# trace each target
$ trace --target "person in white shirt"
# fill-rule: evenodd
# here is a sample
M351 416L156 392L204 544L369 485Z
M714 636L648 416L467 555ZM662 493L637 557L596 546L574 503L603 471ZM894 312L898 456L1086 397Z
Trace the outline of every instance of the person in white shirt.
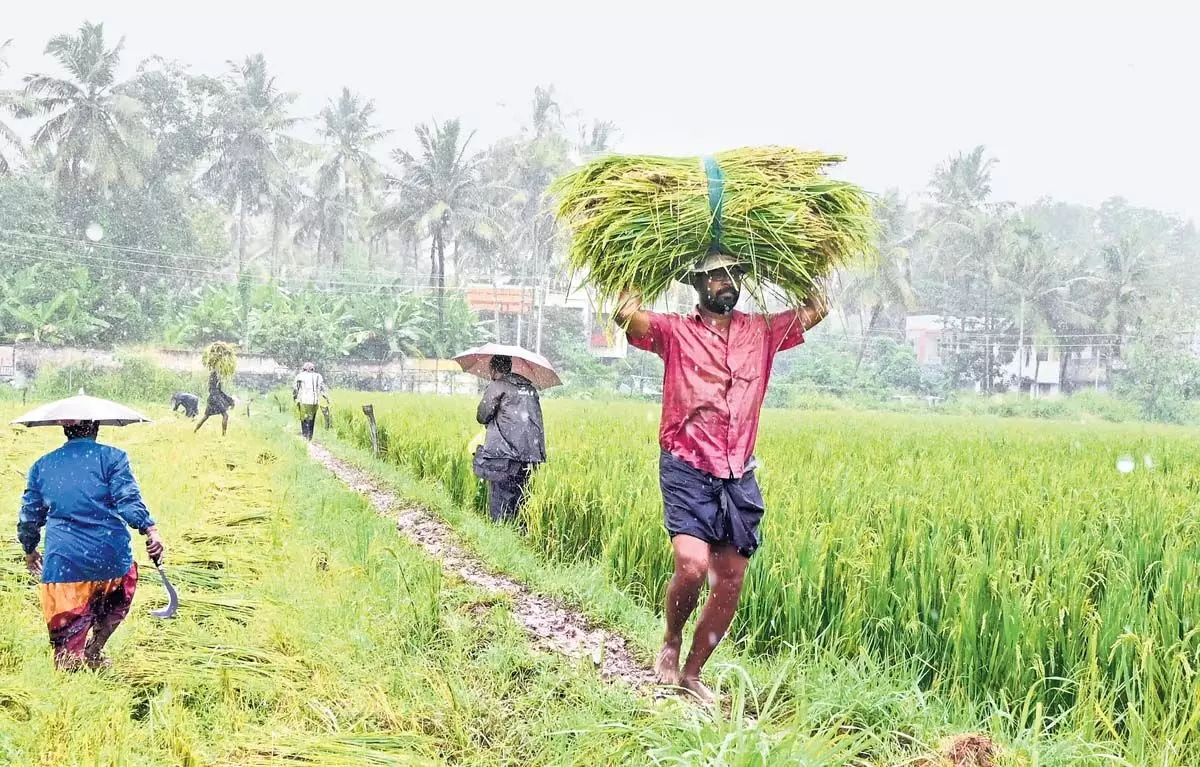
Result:
M316 418L319 403L323 400L327 407L329 403L328 391L323 376L315 371L315 365L307 361L295 378L293 388L293 397L300 413L301 433L306 440L311 441L314 435Z

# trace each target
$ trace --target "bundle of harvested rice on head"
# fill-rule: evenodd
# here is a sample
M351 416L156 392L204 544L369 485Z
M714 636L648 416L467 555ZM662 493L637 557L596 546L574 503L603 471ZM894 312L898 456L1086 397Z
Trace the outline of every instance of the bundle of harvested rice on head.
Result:
M568 260L573 270L584 271L601 298L610 298L627 289L639 291L647 302L657 299L677 280L686 279L691 268L712 250L728 253L742 260L752 291L773 285L788 303L796 304L814 292L821 278L837 268L873 254L874 225L869 197L859 186L825 177L824 168L845 159L839 156L782 147L732 149L706 158L672 158L649 156L611 156L594 161L557 180L550 191L557 198L556 215L572 232Z
M217 341L209 345L202 354L202 363L209 371L215 371L220 379L224 381L231 379L236 369L236 347L228 343Z

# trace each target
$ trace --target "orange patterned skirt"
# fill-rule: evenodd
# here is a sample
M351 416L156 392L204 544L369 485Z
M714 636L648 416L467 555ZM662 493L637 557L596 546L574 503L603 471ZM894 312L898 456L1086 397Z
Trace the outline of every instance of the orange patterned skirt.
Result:
M125 575L111 580L41 584L41 597L43 612L56 658L68 655L83 657L89 634L100 634L106 639L126 617L132 603L137 583L137 567L136 562Z

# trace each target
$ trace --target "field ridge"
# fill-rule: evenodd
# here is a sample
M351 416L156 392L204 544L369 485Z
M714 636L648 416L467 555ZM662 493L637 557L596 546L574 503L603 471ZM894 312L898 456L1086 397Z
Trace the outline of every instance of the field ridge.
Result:
M511 599L510 615L524 630L533 646L574 659L589 658L605 680L623 683L637 689L654 689L653 671L633 654L627 639L612 631L595 625L588 617L557 600L533 593L526 585L507 575L494 573L463 547L451 525L418 507L403 503L397 494L385 489L368 474L339 459L318 444L309 444L309 455L353 491L365 496L380 515L395 521L397 530L439 564L447 575L459 578L487 592Z

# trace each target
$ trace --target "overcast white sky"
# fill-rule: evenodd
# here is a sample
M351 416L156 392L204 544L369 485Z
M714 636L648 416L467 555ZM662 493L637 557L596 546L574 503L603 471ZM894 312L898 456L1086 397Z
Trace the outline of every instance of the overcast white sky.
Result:
M669 154L698 154L745 145L781 143L848 154L842 174L877 191L889 186L920 193L935 165L952 153L983 143L997 159L993 186L998 197L1025 203L1044 195L1092 205L1112 195L1200 220L1200 10L1132 2L932 2L682 1L386 3L355 0L316 3L251 0L54 0L40 4L8 2L0 22L0 39L14 38L10 75L51 65L40 53L50 35L75 29L82 20L103 21L111 38L126 36L128 71L152 52L187 62L200 71L219 73L227 60L262 51L283 87L300 93L299 111L314 113L345 84L377 100L380 122L397 129L391 141L407 144L415 122L459 116L486 141L513 130L525 114L535 84L554 84L565 109L614 121L621 127L620 150Z

